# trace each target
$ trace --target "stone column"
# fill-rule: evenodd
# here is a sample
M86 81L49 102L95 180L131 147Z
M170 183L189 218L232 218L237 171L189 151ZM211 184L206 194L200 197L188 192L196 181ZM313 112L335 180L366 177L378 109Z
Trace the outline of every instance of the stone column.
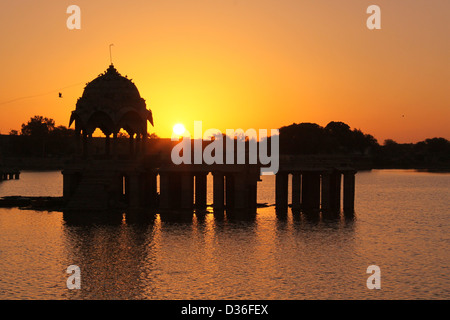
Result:
M134 207L135 208L140 206L140 196L139 198L140 192L140 177L139 173L131 173L129 176L129 203L130 207Z
M195 174L195 207L198 209L205 209L207 205L207 173L205 172L199 172Z
M159 207L162 209L169 209L170 207L170 194L169 185L170 183L169 178L169 174L166 172L162 173L160 173L160 200Z
M214 172L213 175L213 205L215 210L223 210L224 208L224 199L225 195L224 188L225 179L224 178L224 174L220 172Z
M231 211L234 207L235 203L235 193L234 176L231 174L226 174L225 179L225 187L226 209Z
M182 173L181 176L181 208L184 209L192 209L193 207L194 195L193 190L194 192L194 182L193 175L190 173Z
M331 206L331 173L326 171L322 173L321 178L322 176L321 183L322 190L321 199L321 209L324 210L330 210Z
M139 133L137 133L136 136L135 150L135 154L138 155L141 153L141 134Z
M88 156L89 156L96 153L95 152L96 150L94 146L93 141L92 133L91 133L87 135L87 152Z
M349 172L344 172L344 180L343 203L344 211L352 213L354 210L355 188L355 174L354 170Z
M301 205L301 174L297 172L296 172L292 174L292 209L299 209Z
M157 177L155 172L148 172L143 175L143 180L142 182L143 186L141 194L142 203L151 207L151 208L155 208L157 205Z
M71 176L68 172L64 172L63 170L63 196L64 200L68 200L71 194L72 194L71 187L72 183L71 179L72 175Z
M257 183L258 179L251 178L247 178L249 179L248 184L248 193L247 197L248 197L247 203L248 209L250 209L256 211L257 209Z
M284 172L278 172L276 175L275 197L276 199L276 209L283 209L281 210L287 209L288 205L288 173Z
M148 190L147 192L150 199L149 203L152 208L156 208L157 206L157 174L154 172L152 172L148 174L148 180L149 178L148 185Z
M80 155L82 153L81 148L81 136L79 131L75 131L75 149L76 155Z
M234 174L234 200L235 198L234 207L236 209L244 209L248 207L248 203L247 202L248 198L247 187L247 182L243 173L238 173Z
M106 155L110 155L111 151L110 153L110 135L108 135L110 134L106 135L105 140L105 153Z
M130 134L129 141L129 151L130 155L134 155L134 134Z
M117 133L113 133L112 151L112 155L115 156L116 156L118 152L117 150L117 146L118 142Z
M146 130L142 133L141 148L141 154L145 155L147 152L147 143L148 139L147 135L147 131Z
M320 209L320 176L319 172L305 172L302 176L302 207L305 209L314 209L312 210Z
M337 171L334 172L330 174L330 209L339 211L340 209L341 197L341 173Z
M82 153L83 157L87 157L89 152L88 151L88 139L87 134L83 129L82 138L82 145L83 143L82 150L83 148Z
M181 174L178 172L170 172L169 175L169 186L170 198L169 207L173 209L177 209L181 208L181 194L182 196L181 189Z

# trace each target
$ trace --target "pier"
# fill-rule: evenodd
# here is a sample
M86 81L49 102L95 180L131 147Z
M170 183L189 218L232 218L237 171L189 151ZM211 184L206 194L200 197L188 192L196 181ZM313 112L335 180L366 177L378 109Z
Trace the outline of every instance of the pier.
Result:
M291 180L291 205L293 210L299 210L312 211L316 210L329 211L339 211L342 207L345 212L353 212L355 199L355 176L357 171L354 169L350 160L344 157L334 156L289 156L285 155L280 157L280 169L276 176L276 207L277 211L282 211L288 209L289 180Z
M139 157L119 158L121 157L101 158L97 157L75 158L67 164L63 172L64 180L64 198L67 202L67 208L74 211L87 209L93 211L116 209L154 209L161 213L170 212L201 212L207 209L207 175L212 173L213 206L214 213L237 211L255 213L257 208L257 192L258 184L261 180L260 165L194 164L173 165L167 158L160 155L156 157L143 154ZM341 157L307 156L300 157L288 156L280 156L280 169L275 176L275 205L277 212L287 211L290 206L293 211L327 211L338 212L342 209L346 212L353 213L355 198L355 170L347 159Z

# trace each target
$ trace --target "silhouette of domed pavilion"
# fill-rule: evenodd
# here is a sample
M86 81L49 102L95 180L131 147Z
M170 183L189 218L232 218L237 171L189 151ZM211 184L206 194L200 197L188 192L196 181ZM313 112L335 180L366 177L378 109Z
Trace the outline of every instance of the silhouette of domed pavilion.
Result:
M63 172L63 195L66 202L66 210L87 210L98 211L110 208L137 207L141 205L154 205L156 201L156 169L150 160L153 156L146 156L147 134L147 121L153 125L152 111L148 109L135 84L128 78L121 75L111 63L108 69L86 85L82 95L77 101L75 110L71 112L69 127L74 123L76 136L76 155L65 164ZM123 139L119 139L118 133L123 129L129 134L129 152L125 147L125 153L118 147L123 146ZM100 129L106 138L92 138L96 129ZM98 144L104 140L104 153ZM110 141L111 134L113 136L112 151ZM81 136L83 142L80 146Z
M64 213L65 217L78 217L82 212L90 216L105 214L112 220L112 214L120 218L125 209L128 213L141 211L143 215L157 211L163 217L191 217L194 209L202 215L207 207L207 174L212 173L213 204L214 212L219 218L225 211L231 216L245 212L250 218L256 214L257 202L257 183L260 179L260 168L266 164L224 164L188 163L177 165L170 159L175 143L169 139L165 142L147 143L147 120L153 125L152 113L133 82L120 74L111 63L107 71L87 84L70 117L70 124L75 123L78 155L80 150L80 137L83 137L82 156L76 155L65 164L63 172L63 185ZM285 155L279 159L279 168L275 178L275 206L278 213L285 214L288 207L289 176L292 175L291 204L293 210L322 210L335 213L340 213L341 195L344 209L352 213L354 209L355 185L355 170L352 166L352 161L338 157L296 157L292 155ZM121 145L118 134L122 128L129 133L129 152L125 149L125 153L119 154L117 147ZM94 143L105 139L105 154L88 152L95 147ZM106 137L94 140L92 136L96 129L100 129ZM113 134L112 153L110 149L110 138ZM146 147L151 154L146 154ZM202 149L207 145L202 143Z
M87 84L82 95L77 101L76 108L72 113L70 119L69 127L75 122L75 131L78 137L83 135L83 153L86 154L88 149L87 142L98 127L106 137L106 142L105 149L107 154L111 153L109 139L112 134L115 141L118 134L122 128L129 134L130 138L131 151L134 138L143 145L137 147L142 151L147 135L147 120L153 125L153 121L152 112L146 108L146 102L141 96L136 86L131 80L121 75L112 64L105 72Z

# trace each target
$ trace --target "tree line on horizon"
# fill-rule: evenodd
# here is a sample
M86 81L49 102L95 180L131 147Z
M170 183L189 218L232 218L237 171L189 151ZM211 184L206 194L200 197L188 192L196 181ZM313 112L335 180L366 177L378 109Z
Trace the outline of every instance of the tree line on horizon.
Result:
M375 167L409 167L450 166L450 141L441 137L431 138L415 143L398 143L391 139L386 139L382 145L371 135L363 132L359 129L351 129L349 125L343 122L332 121L324 127L314 123L295 123L280 128L280 154L306 155L311 154L335 154L361 156L370 158ZM54 119L36 115L27 122L22 124L20 132L16 130L11 130L7 155L13 156L34 157L42 157L51 156L55 157L68 156L75 151L75 131L62 125L56 126ZM129 136L124 132L119 132L119 138L126 138ZM158 138L154 133L148 136L154 139Z
M381 146L378 142L372 135L363 133L360 129L351 129L346 123L332 121L324 127L314 123L304 123L294 124L280 128L280 154L334 154L360 156L370 159L371 167L384 168L443 168L450 169L450 141L441 137L429 138L416 143L398 143L391 139L387 139Z

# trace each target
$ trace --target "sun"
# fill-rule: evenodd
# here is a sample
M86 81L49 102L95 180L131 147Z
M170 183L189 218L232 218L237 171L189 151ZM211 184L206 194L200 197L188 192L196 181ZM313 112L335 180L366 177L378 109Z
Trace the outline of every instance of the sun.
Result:
M186 130L183 124L178 123L173 126L173 131L176 135L181 136L185 133Z

